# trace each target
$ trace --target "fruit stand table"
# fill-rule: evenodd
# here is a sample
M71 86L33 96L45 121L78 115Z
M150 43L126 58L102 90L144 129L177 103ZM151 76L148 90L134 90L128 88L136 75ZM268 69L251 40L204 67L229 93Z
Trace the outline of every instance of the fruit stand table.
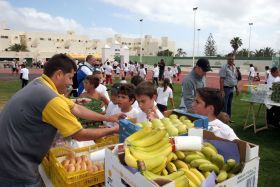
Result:
M280 106L280 103L277 103L273 101L272 102L270 98L271 92L272 91L268 91L264 97L263 99L256 99L255 97L247 98L242 98L241 101L248 102L249 104L248 110L247 112L246 119L244 125L244 129L246 129L252 126L253 126L254 130L254 133L256 133L262 130L268 129L268 126L266 118L267 115L266 108L270 108L273 106ZM256 121L258 118L259 117L261 108L265 108L265 125L261 127L257 128L256 123ZM253 123L252 124L248 124L248 121L250 117L251 115ZM254 108L255 105L259 105L257 111L257 113Z

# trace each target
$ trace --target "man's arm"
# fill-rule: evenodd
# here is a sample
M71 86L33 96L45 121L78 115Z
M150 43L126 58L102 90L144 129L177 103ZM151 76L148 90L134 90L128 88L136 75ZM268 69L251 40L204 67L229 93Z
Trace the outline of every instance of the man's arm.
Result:
M224 91L224 80L225 78L224 77L220 77L220 91Z
M184 103L188 111L191 110L192 106L192 103L194 99L195 95L194 96L195 90L195 88L191 82L192 81L187 80L187 81L183 83L183 97Z
M77 117L90 120L99 121L103 121L116 122L120 119L125 117L125 115L121 113L110 116L103 115L90 110L83 106L77 104L76 103L72 109L71 108L71 113Z
M76 140L80 141L95 140L95 139L103 137L114 133L118 133L119 127L118 125L115 126L111 128L87 129L82 129L77 132L71 136Z

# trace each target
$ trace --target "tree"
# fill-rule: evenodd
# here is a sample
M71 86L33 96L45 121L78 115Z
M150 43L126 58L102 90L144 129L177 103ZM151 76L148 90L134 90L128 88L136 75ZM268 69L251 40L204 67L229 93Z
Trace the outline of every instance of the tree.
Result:
M265 47L264 49L263 47L263 53L265 57L270 57L274 55L275 53L274 49L273 49L269 47Z
M204 54L207 56L215 56L216 54L217 48L215 44L215 41L213 37L212 33L210 33L208 38L206 42Z
M177 50L177 54L174 56L179 57L185 56L188 54L184 51L183 50L182 48L178 48Z
M166 50L160 51L157 53L157 56L172 56L173 54L173 52L168 50L167 48Z
M241 47L243 43L242 44L242 39L238 37L234 37L230 42L231 45L233 49L233 52L235 55L239 47Z
M247 57L248 56L249 50L245 48L241 49L243 50L238 51L236 55L239 56Z
M25 45L17 44L13 44L15 45L11 45L8 49L10 51L17 51L15 52L24 51L28 51L26 46Z
M256 57L260 57L264 56L264 53L263 49L259 49L259 50L256 49L254 53L254 54Z

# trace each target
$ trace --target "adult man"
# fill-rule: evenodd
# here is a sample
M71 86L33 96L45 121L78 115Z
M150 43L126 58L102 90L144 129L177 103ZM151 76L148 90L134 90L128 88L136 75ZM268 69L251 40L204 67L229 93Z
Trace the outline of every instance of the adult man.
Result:
M77 75L78 89L78 96L82 93L84 89L83 80L86 76L91 75L92 75L92 72L98 67L99 69L99 65L96 59L93 55L88 55L85 60L84 64L79 68L81 69L77 71Z
M212 71L208 59L204 58L200 58L197 62L195 67L193 69L188 75L186 75L182 82L182 96L181 100L180 109L185 109L189 112L193 111L192 110L192 104L194 99L196 95L196 89L199 88L205 87L205 80L206 72L211 71Z
M233 96L234 88L236 89L236 94L239 95L238 85L237 84L238 82L237 77L237 73L236 68L234 63L235 57L236 56L232 53L231 53L227 55L227 64L222 65L222 66L219 73L220 77L220 90L223 92L225 101L223 111L227 113L231 119L231 110ZM234 122L231 120L230 120L230 122Z
M82 106L76 104L72 101L61 94L67 93L67 88L73 83L72 80L76 66L75 62L64 54L59 54L53 56L44 66L44 74L40 77L34 80L25 87L16 93L5 106L0 115L0 137L2 138L0 142L0 186L22 186L35 187L40 186L40 179L38 171L38 166L49 149L58 130L62 136L66 137L70 136L77 140L89 140L101 137L118 131L118 126L104 129L83 129L76 117L92 120L103 121L117 121L123 114L119 114L112 116L105 116L89 110Z

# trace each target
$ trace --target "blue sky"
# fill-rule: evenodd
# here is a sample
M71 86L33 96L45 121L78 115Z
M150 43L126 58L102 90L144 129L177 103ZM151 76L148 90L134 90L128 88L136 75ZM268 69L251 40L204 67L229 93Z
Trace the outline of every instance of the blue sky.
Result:
M232 38L236 36L240 37L243 41L243 46L240 48L248 48L249 34L249 22L253 22L251 38L251 49L253 50L268 46L273 48L278 51L280 48L280 16L279 12L280 2L276 0L255 0L253 4L243 0L237 0L235 1L227 0L164 0L60 0L0 0L0 7L1 11L0 18L1 23L5 22L7 26L11 29L23 31L41 31L64 32L68 30L73 30L80 34L87 35L91 38L98 39L103 39L118 33L124 36L140 37L140 24L139 19L144 19L142 24L143 30L143 34L153 35L155 37L168 36L170 40L175 41L177 48L183 48L191 57L192 53L193 33L193 7L198 7L196 14L196 27L202 29L199 33L199 49L201 55L207 38L212 32L217 45L218 53L224 54L232 51L229 42ZM198 42L196 37L196 46Z

